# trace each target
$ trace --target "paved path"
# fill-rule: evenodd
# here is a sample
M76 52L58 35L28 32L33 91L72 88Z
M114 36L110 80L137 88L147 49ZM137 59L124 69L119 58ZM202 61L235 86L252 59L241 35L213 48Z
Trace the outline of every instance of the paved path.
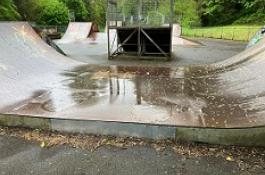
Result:
M223 175L240 174L244 175L265 174L265 170L263 169L264 165L255 164L255 156L249 158L250 166L245 170L239 170L237 163L228 161L221 157L211 156L195 157L176 154L169 148L162 152L156 152L153 148L146 146L138 146L125 149L107 146L102 147L92 153L88 151L67 146L57 146L50 148L41 148L38 143L26 141L18 138L6 136L0 136L0 175L27 175L31 174L36 175L163 175L161 174L170 175Z

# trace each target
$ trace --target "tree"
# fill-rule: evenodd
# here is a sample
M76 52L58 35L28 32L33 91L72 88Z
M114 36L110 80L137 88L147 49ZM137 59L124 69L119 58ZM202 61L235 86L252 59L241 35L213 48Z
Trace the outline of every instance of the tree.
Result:
M85 2L82 0L62 0L62 3L63 1L71 12L74 12L76 21L87 21L88 19L88 11L86 7Z
M67 24L68 22L68 9L64 3L58 0L37 0L39 1L33 0L15 0L15 2L21 15L23 16L24 20L30 21L34 21L40 24L46 24L44 25L55 24Z
M17 9L13 1L14 0L1 0L0 3L0 20L11 21L17 20L21 19L21 17L19 13L18 14Z
M68 9L64 3L57 0L42 0L40 4L39 5L42 10L40 14L38 14L38 18L37 18L36 22L42 24L55 25L59 24L59 25L63 24L67 24L69 20L68 19Z
M174 7L175 21L177 22L181 22L181 26L199 25L200 23L200 19L199 14L197 8L198 10L198 5L196 1L192 0L175 0Z
M249 23L260 24L264 24L265 22L265 1L263 0L241 0L240 2L244 8L243 9L241 13L241 14L240 18L235 21L235 23L246 23L251 24Z
M213 0L201 0L202 12L202 17L201 15L203 25L218 25L231 24L237 19L241 16L241 11L243 7L239 0L217 0L219 1Z
M89 11L91 15L91 19L92 19L98 24L102 27L106 25L106 18L107 4L107 0L90 0L90 7Z

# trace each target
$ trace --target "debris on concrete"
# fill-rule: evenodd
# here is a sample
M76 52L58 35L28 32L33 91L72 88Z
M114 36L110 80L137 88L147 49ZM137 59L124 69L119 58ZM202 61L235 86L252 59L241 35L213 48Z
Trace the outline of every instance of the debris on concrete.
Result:
M79 148L87 150L93 152L101 147L106 146L112 146L123 149L127 149L131 147L142 146L154 148L157 152L161 152L167 149L171 149L178 155L189 157L205 157L211 156L221 158L225 161L232 162L236 162L240 170L252 169L252 170L256 168L260 169L261 168L265 169L265 148L240 147L236 146L226 146L210 145L191 143L176 143L172 140L163 140L157 141L144 139L132 138L122 138L105 136L101 136L81 134L60 133L56 132L52 132L40 130L23 129L19 128L14 128L0 127L0 136L8 136L13 137L22 138L29 141L38 142L41 148L48 149L55 146L66 145L70 146L74 148Z

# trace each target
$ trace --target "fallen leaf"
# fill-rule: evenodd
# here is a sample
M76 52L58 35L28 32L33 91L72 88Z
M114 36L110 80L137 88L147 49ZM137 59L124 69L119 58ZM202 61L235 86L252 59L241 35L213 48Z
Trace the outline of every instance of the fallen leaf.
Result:
M45 141L41 142L40 147L43 148L46 146L45 142L43 142Z
M233 158L231 156L227 156L226 159L228 161L233 161Z

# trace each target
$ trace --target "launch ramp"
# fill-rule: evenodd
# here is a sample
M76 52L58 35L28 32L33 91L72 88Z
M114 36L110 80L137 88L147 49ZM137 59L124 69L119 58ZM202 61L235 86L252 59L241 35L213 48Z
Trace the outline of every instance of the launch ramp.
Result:
M57 42L60 43L67 43L76 42L84 40L88 38L92 30L93 23L91 22L72 22L70 23L69 23L68 27L63 37Z

